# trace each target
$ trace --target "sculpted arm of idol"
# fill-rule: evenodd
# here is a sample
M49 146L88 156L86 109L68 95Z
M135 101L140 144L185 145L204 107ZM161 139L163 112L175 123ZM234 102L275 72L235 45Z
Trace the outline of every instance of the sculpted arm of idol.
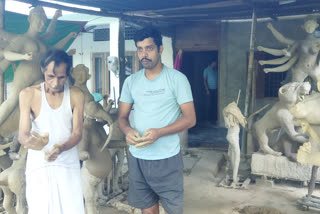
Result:
M124 133L126 137L126 141L128 145L134 145L138 143L140 138L138 131L132 128L129 123L129 115L133 104L129 103L120 102L120 106L119 113L118 121L120 130Z
M45 33L41 35L41 39L44 41L45 41L51 38L54 34L56 27L57 19L62 16L62 11L60 10L56 10L54 15L50 22L50 23Z
M38 133L34 132L30 133L31 127L30 115L31 111L31 104L33 99L34 93L33 89L30 87L21 91L19 95L20 114L19 129L19 138L18 136L19 141L26 149L41 150L48 142L48 134L41 136Z
M151 144L161 137L177 133L189 128L193 127L196 123L196 116L193 102L188 102L180 105L180 108L183 116L173 123L169 125L162 128L156 128L158 129L152 128L145 131L142 137L143 142L140 147L143 147Z
M32 52L29 52L25 53L26 39L23 37L15 37L10 43L3 51L3 55L6 60L11 61L28 60L28 61L32 60Z
M70 149L77 145L80 141L82 137L83 123L84 101L84 96L80 89L79 89L75 87L70 88L71 103L73 111L73 128L71 137L65 142L61 142L61 144L56 144L51 151L46 153L46 160L49 161L54 161L62 152Z

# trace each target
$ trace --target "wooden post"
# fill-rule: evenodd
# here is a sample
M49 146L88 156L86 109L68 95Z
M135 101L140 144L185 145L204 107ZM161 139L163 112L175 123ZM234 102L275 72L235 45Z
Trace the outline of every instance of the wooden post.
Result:
M120 93L125 79L126 78L125 71L125 23L121 18L119 21L119 36L118 43L119 43L118 47L119 51L118 50L119 56L119 78L120 84L119 82L120 91Z
M248 117L248 113L250 102L251 93L252 83L252 79L254 56L255 37L256 25L256 13L255 8L253 8L252 17L251 33L250 38L250 49L248 67L247 80L247 84L245 98L245 105L244 116L247 117ZM244 130L242 137L242 143L241 152L244 153L247 149L247 134Z
M5 21L4 23L5 15L5 0L0 0L0 29L4 29L4 25ZM0 74L0 103L3 103L4 99L4 74Z

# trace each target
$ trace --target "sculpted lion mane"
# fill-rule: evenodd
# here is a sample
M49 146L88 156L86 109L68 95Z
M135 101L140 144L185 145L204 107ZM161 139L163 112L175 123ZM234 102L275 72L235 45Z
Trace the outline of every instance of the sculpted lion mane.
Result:
M253 125L253 134L257 139L259 143L260 147L265 153L274 155L279 156L283 153L274 151L269 145L268 133L275 129L282 128L289 137L291 139L298 142L302 143L307 141L306 137L296 131L294 125L294 118L290 110L294 105L303 100L305 95L309 94L311 87L309 82L292 82L282 86L278 91L279 101L259 120Z

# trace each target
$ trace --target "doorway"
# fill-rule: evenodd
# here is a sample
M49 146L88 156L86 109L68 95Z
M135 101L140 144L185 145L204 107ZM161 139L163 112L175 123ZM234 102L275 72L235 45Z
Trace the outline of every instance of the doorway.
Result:
M190 83L192 90L195 108L197 119L197 123L199 123L207 120L206 109L206 93L203 80L203 71L209 64L214 58L218 62L218 51L197 51L191 52L185 51L183 54L183 59L181 68L181 72L186 75ZM216 110L216 112L212 112L217 115L219 110ZM217 64L217 70L218 68L218 63ZM219 95L219 90L218 93Z

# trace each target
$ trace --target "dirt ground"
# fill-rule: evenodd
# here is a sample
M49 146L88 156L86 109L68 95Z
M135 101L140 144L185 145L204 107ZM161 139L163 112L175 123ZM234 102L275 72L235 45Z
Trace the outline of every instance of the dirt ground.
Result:
M184 203L184 214L237 214L241 213L250 214L311 214L320 213L320 210L311 209L308 211L302 211L296 204L297 200L307 194L307 187L300 187L296 183L284 182L277 183L272 186L268 183L264 184L249 184L247 189L232 189L216 186L223 177L223 170L219 170L223 161L223 153L217 151L205 149L194 149L193 152L199 155L188 155L184 160L186 173L184 179L185 198ZM128 212L121 211L108 207L103 207L103 214L124 214ZM320 196L319 190L316 188L313 195Z
M234 189L222 187L218 187L219 182L224 178L224 153L206 148L191 149L188 155L184 155L184 164L185 168L184 183L184 214L320 214L320 210L310 208L310 211L304 211L297 206L297 200L301 198L307 194L307 187L303 187L302 183L276 180L272 186L270 182L260 182L256 178L256 183L250 183L247 189ZM116 202L120 209L116 209L105 204L100 207L100 214L140 214L140 210L134 210L125 203L125 193L119 196L123 197L123 202ZM313 193L314 196L320 197L319 185L317 186ZM0 206L0 214L6 214L1 207Z

